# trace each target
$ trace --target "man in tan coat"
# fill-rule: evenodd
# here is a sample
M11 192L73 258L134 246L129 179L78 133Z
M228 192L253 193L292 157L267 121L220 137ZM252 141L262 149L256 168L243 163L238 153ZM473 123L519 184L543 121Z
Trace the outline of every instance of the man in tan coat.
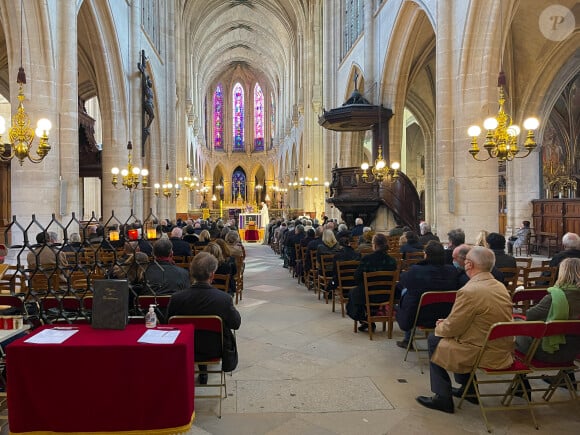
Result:
M431 391L436 394L432 397L420 396L416 399L422 406L450 413L455 412L452 396L461 397L464 387L491 325L497 322L507 322L512 320L512 302L509 293L503 284L496 280L490 272L495 264L494 252L484 247L473 247L465 258L465 270L470 279L465 286L458 291L456 301L451 312L447 318L438 320L434 335L429 336L430 371ZM513 338L496 339L483 356L481 366L494 369L502 369L510 366L512 362ZM455 372L455 381L461 384L461 388L453 388L447 371ZM477 403L477 398L468 398L470 402Z

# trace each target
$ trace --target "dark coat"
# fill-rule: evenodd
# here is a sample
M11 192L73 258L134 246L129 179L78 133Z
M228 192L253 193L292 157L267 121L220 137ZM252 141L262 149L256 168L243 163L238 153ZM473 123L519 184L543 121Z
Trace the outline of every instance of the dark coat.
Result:
M361 257L359 253L349 246L343 246L343 249L337 253L334 257L333 262L333 274L332 287L335 288L338 286L338 277L337 262L346 261L356 260L360 260Z
M228 349L233 340L231 329L238 330L241 323L241 316L234 306L231 296L213 287L207 283L194 283L190 288L181 291L172 295L168 308L168 317L179 315L217 315L222 319L224 331L224 347ZM219 341L215 334L206 332L196 331L194 349L196 361L200 361L207 360L221 356L221 350Z
M173 255L176 256L191 256L192 254L190 243L186 241L179 238L171 238L168 240L170 240L173 246Z
M347 312L349 316L355 320L364 320L366 303L365 297L364 278L364 272L387 271L396 270L397 266L396 260L384 251L378 250L363 257L359 266L355 272L354 277L358 285L349 292L349 300L347 304ZM373 302L383 302L380 300L373 300Z
M145 294L166 295L170 295L178 291L189 288L190 284L189 274L187 270L172 263L167 261L156 261L149 264L145 273Z
M363 233L364 225L360 224L361 225L355 225L352 229L351 234L353 237L356 236L361 236Z
M417 242L412 244L410 243L406 243L400 247L400 251L403 255L403 258L406 258L406 254L408 253L421 252L423 251L423 246L421 243Z
M426 246L429 241L434 240L438 242L440 242L440 241L439 237L435 235L432 232L428 232L418 238L419 242L421 245Z
M459 288L458 277L459 273L455 267L451 265L438 265L428 264L424 261L414 265L407 271L401 274L399 284L402 289L407 289L400 301L400 305L396 315L396 319L401 329L406 331L411 329L413 324L422 294L428 291L437 290L456 290ZM451 309L451 305L445 304L436 304L427 312L423 311L418 321L419 326L434 327L437 319L447 317Z
M496 259L495 263L495 267L499 269L500 268L516 268L516 261L514 257L505 253L504 250L493 250Z

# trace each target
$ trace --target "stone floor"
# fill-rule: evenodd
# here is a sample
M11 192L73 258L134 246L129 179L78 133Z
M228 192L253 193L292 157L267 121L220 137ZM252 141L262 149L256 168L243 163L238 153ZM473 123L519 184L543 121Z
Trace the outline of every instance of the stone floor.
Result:
M416 434L432 433L439 434L487 433L479 408L469 403L452 415L422 408L415 401L416 395L430 395L428 369L421 375L415 354L411 355L407 362L403 361L404 351L394 344L403 334L395 327L394 339L388 340L385 333L379 332L371 342L367 333L353 333L353 322L332 309L292 278L269 247L255 244L246 244L247 260L244 297L238 306L242 316L242 325L237 334L240 364L232 377L228 377L228 398L223 401L223 416L219 420L216 415L217 401L213 399L196 400L196 420L190 434L220 434L255 435L312 434L320 435L364 433L368 435L397 433ZM580 434L580 402L576 403L535 408L540 430L534 431L528 411L493 412L489 418L495 434L527 434L531 433Z

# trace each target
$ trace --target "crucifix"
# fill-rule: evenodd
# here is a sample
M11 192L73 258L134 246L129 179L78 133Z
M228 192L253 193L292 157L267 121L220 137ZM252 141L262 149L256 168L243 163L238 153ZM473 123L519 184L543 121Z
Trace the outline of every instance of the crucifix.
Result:
M141 52L141 61L137 64L138 68L141 73L142 89L142 100L143 104L142 117L142 147L141 151L142 157L145 157L145 145L150 133L150 127L155 117L154 110L152 82L146 71L146 65L148 60L143 49Z

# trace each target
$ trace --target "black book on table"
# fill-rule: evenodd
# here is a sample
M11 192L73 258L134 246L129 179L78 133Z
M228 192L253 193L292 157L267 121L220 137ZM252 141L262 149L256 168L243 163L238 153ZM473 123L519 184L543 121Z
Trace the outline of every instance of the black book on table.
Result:
M129 288L127 280L112 280L105 279L93 281L92 327L98 329L117 329L124 330L128 323L128 312Z

